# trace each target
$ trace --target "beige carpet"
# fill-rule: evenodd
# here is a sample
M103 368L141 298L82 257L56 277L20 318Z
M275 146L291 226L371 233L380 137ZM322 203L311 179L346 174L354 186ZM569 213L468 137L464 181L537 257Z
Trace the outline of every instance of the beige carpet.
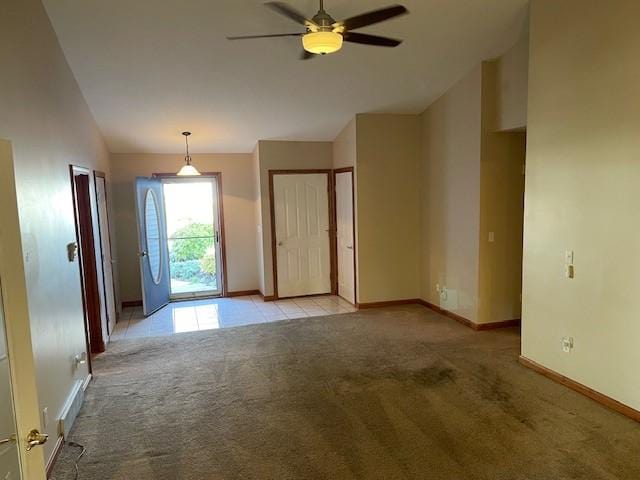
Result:
M257 479L400 479L487 480L640 479L640 425L518 365L519 335L516 329L478 333L420 307L411 306L156 338L113 342L109 352L95 361L95 379L87 393L87 400L70 438L89 449L80 463L80 480ZM56 480L74 479L73 461L79 450L65 446L53 474Z

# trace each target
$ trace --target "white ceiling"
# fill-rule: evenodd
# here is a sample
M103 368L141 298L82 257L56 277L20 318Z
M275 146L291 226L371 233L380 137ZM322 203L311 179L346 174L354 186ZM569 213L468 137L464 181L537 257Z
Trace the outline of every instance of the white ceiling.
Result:
M261 0L43 0L67 58L108 145L113 153L181 153L184 144L180 131L192 129L193 153L250 152L258 139L332 140L356 113L375 112L418 113L480 61L502 54L515 42L525 25L528 0L401 0L411 14L360 31L405 39L403 46L393 49L347 44L340 53L303 62L298 59L302 47L296 37L228 42L227 35L293 32L301 31L296 24L264 7ZM325 9L337 20L391 4L395 0L325 0ZM317 12L318 0L289 0L291 5L310 16Z

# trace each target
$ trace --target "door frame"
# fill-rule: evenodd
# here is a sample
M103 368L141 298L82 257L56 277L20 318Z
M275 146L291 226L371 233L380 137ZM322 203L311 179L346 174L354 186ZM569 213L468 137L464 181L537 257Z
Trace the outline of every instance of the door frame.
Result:
M113 320L114 329L118 319L118 299L116 293L115 275L113 273L113 264L114 266L112 239L111 234L111 227L109 219L109 198L107 188L107 178L104 172L94 170L94 186L96 193L96 201L97 199L97 186L98 178L102 178L104 180L105 188L106 226L107 232L102 232L99 221L100 214L98 208L98 232L100 236L100 244L102 248L102 237L104 233L107 236L109 245L109 255L111 262L110 266L111 270L112 282L111 286L113 293L115 308L115 318ZM102 280L105 291L107 287L104 269L103 267L102 276ZM109 313L105 306L105 310L107 314L108 323L108 327L110 327ZM112 331L108 331L108 335L111 335ZM104 251L100 253L104 256ZM106 290L105 292L105 302L106 300Z
M337 291L336 224L335 223L335 198L333 169L289 169L287 170L269 170L269 197L271 232L271 246L273 285L273 299L279 301L277 267L277 248L275 218L274 185L274 176L279 175L323 174L327 176L328 200L329 232L330 272L330 283L331 289L330 294L335 295Z
M211 295L210 297L204 296L199 297L171 298L171 302L178 301L189 301L202 299L228 296L227 261L226 250L225 227L224 216L223 191L222 172L201 172L201 176L193 177L194 179L205 178L215 178L217 182L218 207L220 236L220 253L222 266L221 270L222 284L221 294L217 295ZM186 181L191 177L185 176L179 176L174 173L153 173L152 177L162 179L178 179ZM166 214L166 205L165 207L165 216ZM166 225L166 217L165 222Z
M357 252L356 229L355 187L355 174L354 167L345 167L343 168L333 169L334 201L333 199L334 211L334 218L337 218L337 193L335 188L337 175L343 173L351 173L352 207L353 214L352 217L353 239L353 266L354 288L354 305L358 305L357 278ZM335 248L336 268L336 275L335 279L336 283L336 294L339 295L338 280L339 271L337 267L337 224L335 234L336 240L334 244Z
M91 193L91 170L85 167L74 165L69 166L76 234L76 243L78 264L82 293L82 300L85 323L85 335L87 346L87 361L89 374L92 374L92 354L103 353L106 349L106 344L104 340L104 333L102 327L102 306L99 293L100 283L100 277L97 270L97 253L95 249L95 243L96 233L93 222L95 213L93 206L94 204ZM90 221L90 227L92 236L89 257L94 260L88 264L95 275L97 289L90 297L88 294L84 266L85 253L82 249L81 234L79 229L80 221L78 207L78 199L75 179L76 175L86 175L89 183L89 208L91 216ZM92 318L89 314L90 307L97 312L98 318Z

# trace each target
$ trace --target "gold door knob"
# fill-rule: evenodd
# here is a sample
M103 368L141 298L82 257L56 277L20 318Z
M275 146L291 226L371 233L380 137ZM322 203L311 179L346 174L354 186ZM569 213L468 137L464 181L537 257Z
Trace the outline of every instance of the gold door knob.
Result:
M36 446L42 445L48 441L48 435L40 433L38 429L34 429L29 432L26 438L27 444L26 450L29 451Z

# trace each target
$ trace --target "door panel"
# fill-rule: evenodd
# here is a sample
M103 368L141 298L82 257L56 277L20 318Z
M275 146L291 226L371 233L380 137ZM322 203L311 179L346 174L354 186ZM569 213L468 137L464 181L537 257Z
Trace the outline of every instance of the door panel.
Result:
M108 340L106 314L104 308L103 290L101 286L102 282L102 266L99 240L97 230L94 230L94 215L95 209L93 208L91 184L88 171L80 167L72 167L76 220L77 239L79 247L79 262L83 291L83 295L89 341L89 349L91 353L100 353L105 351Z
M163 190L161 180L139 177L136 180L136 205L138 225L139 257L143 298L143 310L145 315L149 315L170 302L170 280L164 210Z
M3 313L2 300L0 295L0 410L0 441L12 438L16 436L16 427L11 389L11 383L8 354ZM7 479L20 480L20 471L18 446L15 441L11 441L0 445L0 479L4 480Z
M346 300L355 304L355 265L354 241L353 190L353 176L352 172L342 172L335 175L336 209L337 247L338 281L338 294Z
M215 263L217 267L215 272L217 289L216 294L223 294L223 283L222 274L223 270L222 263L221 240L222 236L221 231L222 227L221 223L220 212L222 207L219 203L219 199L221 198L220 191L220 187L217 176L211 179L213 187L212 194L214 222L215 242Z
M111 252L110 233L108 219L108 211L106 195L106 185L104 177L96 176L95 179L100 238L102 256L104 296L108 323L108 332L110 335L115 327L116 319L116 306L113 276L113 264Z
M284 174L273 176L278 295L282 297L289 297L327 293L331 292L330 269L328 174Z

